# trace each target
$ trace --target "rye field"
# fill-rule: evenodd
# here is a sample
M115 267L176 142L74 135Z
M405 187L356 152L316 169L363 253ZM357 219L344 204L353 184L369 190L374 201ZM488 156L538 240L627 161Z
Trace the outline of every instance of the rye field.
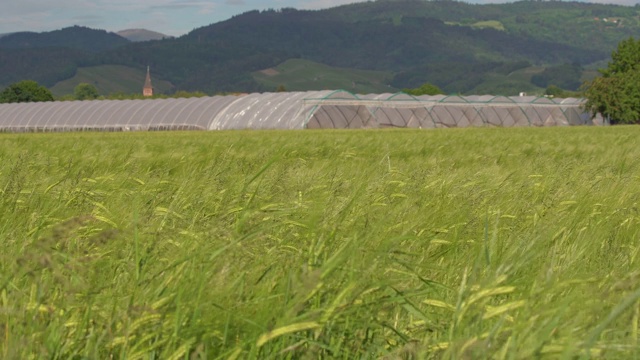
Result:
M1 134L0 144L0 358L9 359L639 359L638 326L640 311L640 127L574 127L554 128L333 131L282 131Z

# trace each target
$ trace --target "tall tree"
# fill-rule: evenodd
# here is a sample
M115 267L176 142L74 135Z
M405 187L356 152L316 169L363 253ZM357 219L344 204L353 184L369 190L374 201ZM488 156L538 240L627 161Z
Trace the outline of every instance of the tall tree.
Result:
M437 86L430 83L424 83L423 85L417 88L412 88L414 89L406 88L402 90L407 94L414 95L414 96L425 95L435 95L444 94L444 92Z
M586 84L585 96L587 100L584 107L594 116L600 114L614 124L635 124L640 123L640 41L630 38L619 43L617 48L612 54L612 59L609 63L607 68L599 70L601 76Z
M45 87L32 80L25 80L10 85L0 93L0 103L8 103L31 102L53 101L54 99L52 93Z
M94 85L86 83L79 83L74 89L74 95L77 100L93 100L99 98L99 93L97 89Z

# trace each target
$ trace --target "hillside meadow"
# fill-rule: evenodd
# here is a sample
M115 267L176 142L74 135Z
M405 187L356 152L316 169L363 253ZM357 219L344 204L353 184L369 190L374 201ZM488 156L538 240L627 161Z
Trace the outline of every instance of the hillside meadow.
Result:
M640 302L640 127L574 127L546 128L332 131L283 131L0 134L0 357L7 359L471 359L589 358L626 359L640 357L638 329Z

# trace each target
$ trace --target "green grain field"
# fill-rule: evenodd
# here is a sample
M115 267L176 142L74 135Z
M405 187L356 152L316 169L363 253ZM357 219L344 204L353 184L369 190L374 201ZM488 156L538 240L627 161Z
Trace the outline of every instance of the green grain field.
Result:
M25 134L0 134L0 359L559 359L639 359L640 261L640 127L575 127L571 128L450 129L422 131L278 131Z

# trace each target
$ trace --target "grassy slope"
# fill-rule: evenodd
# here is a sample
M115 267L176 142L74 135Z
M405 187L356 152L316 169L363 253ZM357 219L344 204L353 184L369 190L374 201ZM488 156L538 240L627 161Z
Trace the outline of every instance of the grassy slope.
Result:
M1 135L0 140L0 211L0 240L0 353L2 358L186 358L340 358L406 358L416 354L431 358L573 358L581 354L610 359L639 358L638 327L640 288L639 212L640 127L604 128L448 129L429 131L328 131L92 134L88 133Z
M95 85L101 95L106 95L120 92L128 94L135 93L141 93L144 84L146 73L145 71L124 66L116 65L104 65L92 67L79 68L76 74L73 78L59 82L50 89L55 96L60 96L68 94L73 94L74 88L80 83L87 83ZM154 78L152 73L152 83L157 93L168 93L173 87L171 83Z
M275 68L278 74L274 75L268 75L261 72L256 72L252 74L255 80L264 86L268 88L276 89L279 85L284 85L288 91L294 91L336 89L342 89L357 93L377 93L394 92L397 90L386 86L392 77L391 73L383 72L351 69L337 68L302 59L290 59Z
M468 24L464 24L459 22L445 21L446 24L451 25L465 26L469 26L472 28L479 29L490 28L501 31L505 31L505 27L504 26L500 21L496 20L486 20L482 21L478 21L473 23Z
M513 96L518 94L524 92L530 95L540 95L544 94L545 89L538 87L530 82L532 76L544 70L544 68L532 66L514 71L509 74L504 74L490 73L486 75L483 82L467 93L470 94L488 94L509 96Z

